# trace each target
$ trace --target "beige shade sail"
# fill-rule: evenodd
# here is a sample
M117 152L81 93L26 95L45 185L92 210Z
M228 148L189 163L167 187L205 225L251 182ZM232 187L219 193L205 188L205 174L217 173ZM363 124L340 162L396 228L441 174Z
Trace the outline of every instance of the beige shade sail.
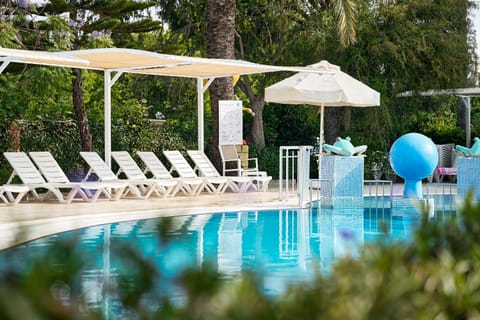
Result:
M104 88L105 138L105 161L110 165L111 143L111 87L123 73L132 73L161 76L189 77L197 79L198 127L198 149L203 151L204 139L204 109L203 95L214 78L260 73L284 71L302 72L319 72L308 67L295 67L264 65L241 60L215 59L172 55L133 49L117 48L111 48L80 50L57 52L34 51L4 48L0 48L0 74L12 62L19 63L88 69L103 71L105 82ZM205 86L204 78L209 80Z
M93 49L58 52L34 51L16 49L0 48L0 61L14 62L41 65L50 65L64 67L73 67L105 71L123 72L167 76L187 77L196 78L224 77L237 75L284 71L307 71L311 68L303 67L275 66L259 64L241 60L225 59L213 59L165 54L134 49L114 48Z

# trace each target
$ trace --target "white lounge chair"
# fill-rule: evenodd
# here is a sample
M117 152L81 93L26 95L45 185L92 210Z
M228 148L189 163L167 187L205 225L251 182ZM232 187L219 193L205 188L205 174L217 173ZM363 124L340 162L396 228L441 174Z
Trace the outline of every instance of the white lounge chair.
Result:
M197 177L193 178L174 178L171 174L156 155L152 152L144 152L138 151L137 154L144 163L145 165L145 173L150 172L154 178L159 179L173 179L181 181L182 185L181 191L186 195L198 195L203 189L205 185L205 180Z
M102 195L103 195L112 200L119 200L124 191L128 183L115 181L108 182L93 181L71 182L50 152L46 151L42 151L40 152L29 152L29 154L41 173L48 183L69 187L75 187L79 188L78 193L87 201L94 202ZM89 190L96 190L93 194Z
M187 153L193 161L195 165L194 170L198 171L200 176L213 178L213 177L217 178L222 177L208 157L200 150L188 150ZM251 187L256 188L251 177L245 176L229 176L225 177L228 181L228 188L235 192L245 192Z
M0 199L8 205L14 205L20 202L25 195L30 191L30 188L24 185L20 185L9 184L0 186Z
M116 163L118 164L119 168L117 175L118 176L123 172L129 180L135 180L139 181L144 180L150 181L156 186L155 193L159 196L174 196L180 189L182 185L181 181L172 179L148 179L140 168L128 152L124 151L113 151L111 154Z
M24 186L28 187L31 194L38 200L47 200L51 194L61 203L70 203L78 193L84 200L88 200L88 198L82 190L80 184L60 183L50 183L46 181L25 152L5 152L3 153L13 170L6 184L11 184L15 176L18 176ZM47 193L42 197L37 193L37 189L46 189ZM69 190L66 196L62 193L61 189L65 189Z
M222 159L222 170L223 175L232 172L239 176L251 176L258 185L258 189L261 191L267 191L269 182L272 180L272 177L267 175L266 171L260 171L258 167L258 158L248 158L244 160L250 165L246 168L242 168L242 161L239 156L235 145L220 145L219 147L220 155Z
M151 195L155 191L157 183L154 181L146 179L119 179L96 152L85 152L84 151L80 152L81 156L90 167L88 172L84 180L88 179L91 174L95 174L98 178L98 180L104 182L119 181L123 181L127 183L127 187L123 195L125 196L131 193L138 199L148 199Z
M180 151L176 150L172 150L168 151L162 151L168 160L172 165L172 170L176 171L180 177L185 178L199 178L193 169L181 153ZM200 177L206 180L205 189L210 193L216 194L223 193L229 185L228 179L224 177Z

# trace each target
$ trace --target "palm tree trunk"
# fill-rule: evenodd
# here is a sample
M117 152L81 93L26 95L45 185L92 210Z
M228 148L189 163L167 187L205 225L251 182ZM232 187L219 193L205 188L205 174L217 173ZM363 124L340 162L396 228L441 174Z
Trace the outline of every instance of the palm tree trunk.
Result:
M235 0L207 0L207 56L210 58L223 58L234 59L234 36L235 14ZM233 91L232 78L218 78L212 84L209 89L212 114L212 125L211 136L209 140L209 150L212 161L217 168L221 168L221 161L218 149L219 135L218 101L232 99L233 95Z

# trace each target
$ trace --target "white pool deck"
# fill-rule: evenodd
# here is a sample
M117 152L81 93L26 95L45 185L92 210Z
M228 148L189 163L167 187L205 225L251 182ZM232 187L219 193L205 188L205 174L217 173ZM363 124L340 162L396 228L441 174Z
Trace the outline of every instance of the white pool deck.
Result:
M268 192L226 193L218 195L204 194L195 197L179 196L167 198L159 198L153 197L147 200L129 199L123 199L119 201L99 200L94 203L86 203L82 201L75 201L70 204L60 204L54 201L48 202L23 202L13 206L0 205L0 250L19 243L56 233L90 226L124 221L153 218L165 216L174 216L233 211L250 211L266 209L278 209L299 208L298 197L294 194L290 194L287 200L280 200L278 182L272 180ZM403 184L393 184L393 194L401 195L403 191ZM429 184L438 187L442 184ZM365 187L365 193L368 194L369 190Z

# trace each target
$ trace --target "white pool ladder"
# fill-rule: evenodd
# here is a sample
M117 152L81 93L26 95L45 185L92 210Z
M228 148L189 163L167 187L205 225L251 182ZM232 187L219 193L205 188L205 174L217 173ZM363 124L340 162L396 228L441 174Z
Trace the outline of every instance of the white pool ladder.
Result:
M307 205L308 191L308 185L310 177L310 156L314 146L281 146L279 153L279 199L286 202L291 195L297 196L299 205L303 207Z

